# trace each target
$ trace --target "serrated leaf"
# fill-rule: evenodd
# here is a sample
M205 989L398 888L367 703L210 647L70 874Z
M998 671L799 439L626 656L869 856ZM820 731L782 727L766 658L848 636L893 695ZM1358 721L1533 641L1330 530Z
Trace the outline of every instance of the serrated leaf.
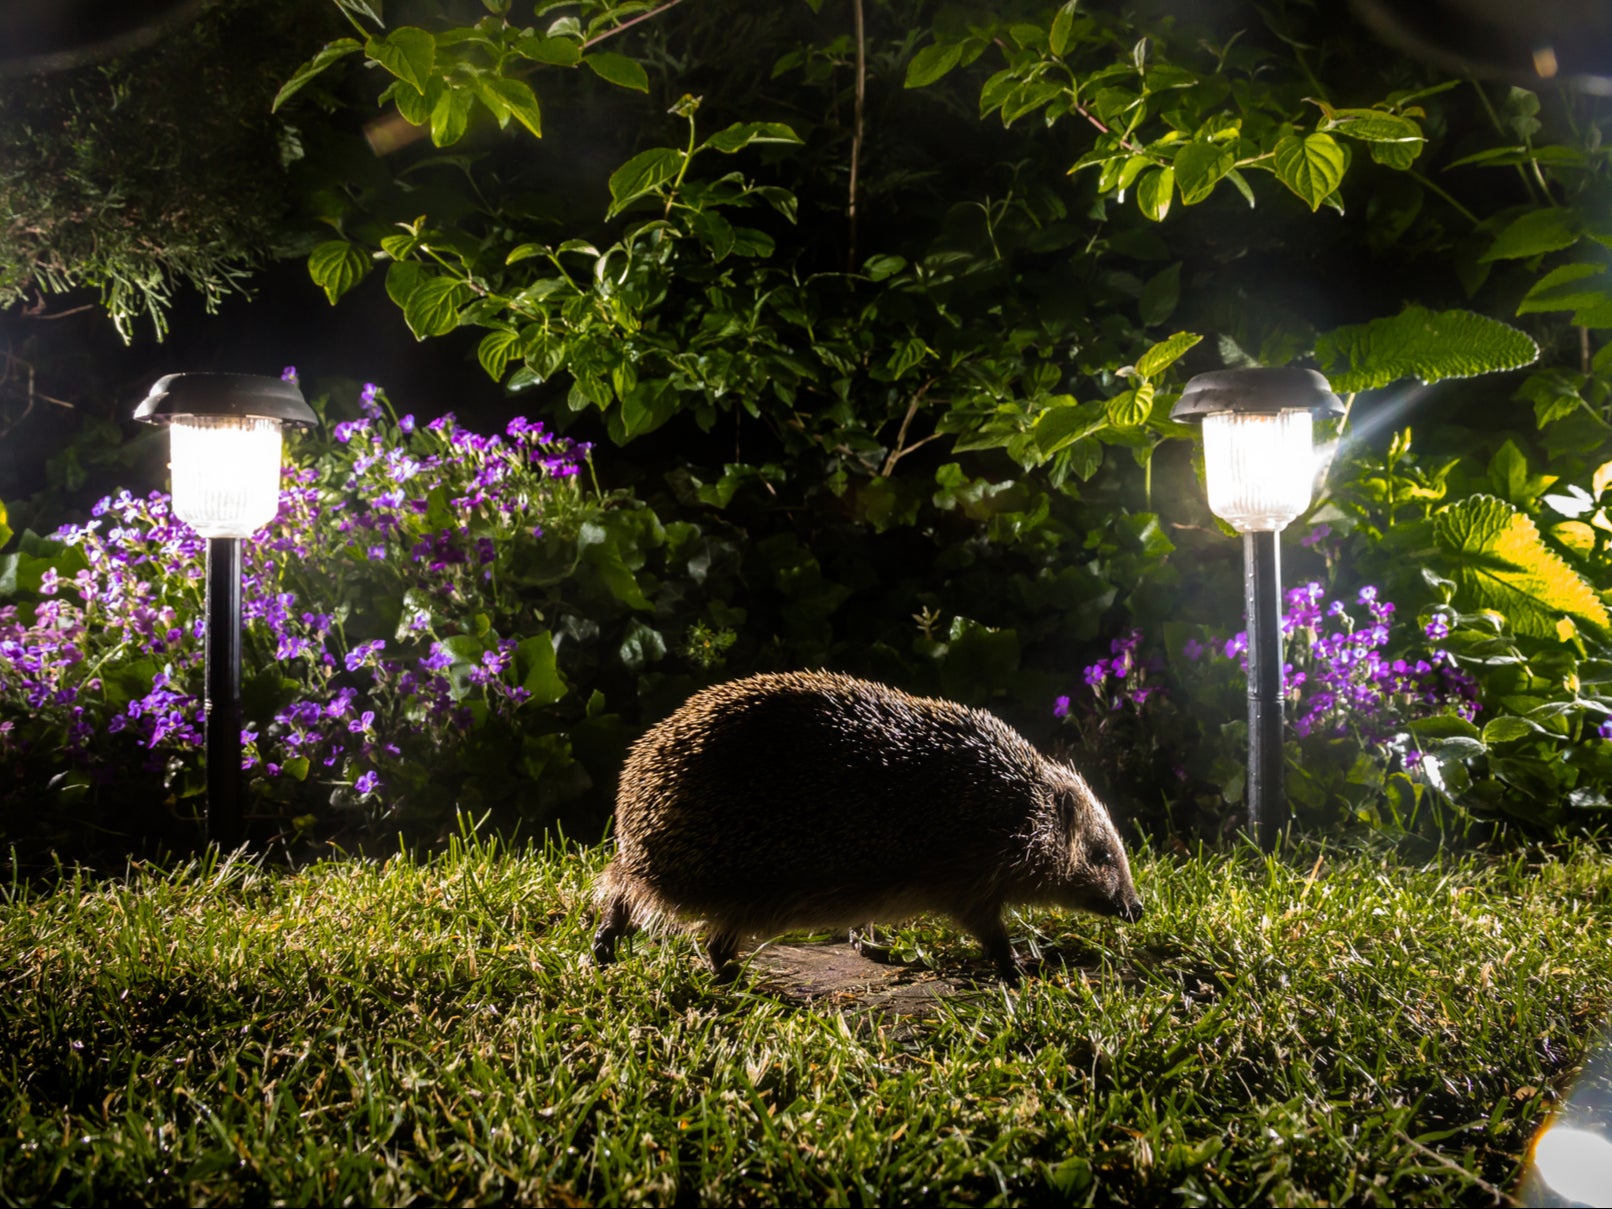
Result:
M299 68L277 93L271 105L271 112L277 111L281 105L334 63L347 56L362 49L362 45L354 38L343 38L328 44L310 60Z
M1479 258L1480 262L1529 258L1568 247L1579 241L1580 231L1577 215L1573 211L1559 207L1529 211L1513 221L1497 235L1491 247Z
M733 153L753 143L774 143L799 144L803 141L789 125L779 122L741 122L730 126L707 139L702 146L724 153Z
M1395 316L1338 328L1317 338L1315 355L1334 390L1347 393L1384 386L1408 376L1429 384L1448 378L1467 377L1530 365L1538 356L1538 347L1528 335L1499 321L1471 312L1460 310L1434 312L1415 305Z
M388 34L385 39L370 38L365 47L366 54L384 67L392 74L423 93L432 75L435 59L435 39L428 31L415 27L401 27Z
M1345 152L1328 133L1315 133L1301 138L1296 135L1289 135L1279 140L1274 149L1274 170L1279 180L1315 210L1335 191L1343 179L1346 163Z
M923 87L938 81L957 66L962 56L963 45L959 42L933 44L917 52L909 62L904 81L904 88Z
M1199 334L1183 331L1175 333L1163 341L1156 343L1139 358L1135 366L1137 374L1144 378L1153 378L1162 372L1203 339Z
M1401 143L1384 143L1374 142L1367 145L1372 161L1397 170L1409 170L1419 156L1424 146L1422 141Z
M417 283L403 304L404 318L418 339L446 334L458 327L458 309L470 298L470 290L462 283L450 277L428 277Z
M626 56L611 52L598 52L584 55L581 61L607 82L626 88L647 93L649 88L647 74L641 64Z
M675 149L662 147L649 149L634 156L614 172L609 179L609 187L613 201L611 212L613 214L635 199L645 195L676 178L683 162L683 153Z
M520 342L518 333L506 330L493 330L479 342L477 353L478 359L490 377L495 381L501 381L510 360L517 355Z
M1171 203L1171 195L1174 187L1175 175L1173 168L1166 167L1152 169L1140 177L1136 189L1137 204L1143 214L1154 221L1162 221L1168 213Z
M332 304L366 276L372 263L370 258L354 245L344 240L331 240L317 245L309 255L308 266L311 279L323 289Z
M1612 621L1598 594L1588 582L1545 545L1532 519L1509 503L1489 495L1474 495L1444 508L1434 515L1434 540L1453 565L1453 576L1463 608L1493 608L1505 616L1517 634L1549 639L1556 638L1558 620L1565 615L1580 627L1605 636Z
M1195 141L1181 148L1172 162L1183 205L1196 204L1211 195L1215 186L1235 165L1235 157L1231 150L1217 143Z

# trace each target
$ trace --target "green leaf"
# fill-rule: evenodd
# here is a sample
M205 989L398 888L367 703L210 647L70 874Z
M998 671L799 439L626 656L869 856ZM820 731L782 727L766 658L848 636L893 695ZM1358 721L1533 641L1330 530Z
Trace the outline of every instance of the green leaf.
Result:
M343 38L328 44L309 61L300 67L280 89L271 105L271 112L277 111L281 105L334 63L347 56L362 49L361 44L354 38Z
M733 153L754 143L774 143L799 144L803 141L788 124L777 122L743 122L734 124L708 138L702 145L723 153Z
M1426 718L1412 720L1407 723L1407 728L1417 739L1477 738L1480 734L1478 727L1468 720L1453 714L1441 714Z
M1164 323L1174 311L1179 301L1181 262L1176 262L1166 267L1147 281L1139 298L1139 313L1144 325L1150 327Z
M403 306L405 320L418 339L444 335L458 327L458 309L468 301L471 293L467 286L453 278L437 276L426 278L419 282L408 296Z
M1501 715L1488 722L1483 729L1482 736L1486 743L1495 744L1513 741L1542 733L1542 728L1537 724L1527 719L1514 715Z
M1144 423L1150 412L1153 392L1150 386L1146 391L1145 398L1141 388L1125 392L1108 400L1105 405L1107 418L1114 427L1125 429L1134 428Z
M367 275L372 263L371 259L353 244L343 240L331 240L319 244L310 253L308 263L310 278L325 291L328 299L333 304Z
M610 213L616 213L633 200L652 192L676 178L683 164L684 156L680 150L662 147L649 149L634 156L614 172L608 180L613 202Z
M478 359L490 377L495 381L501 381L510 360L518 354L520 339L518 332L505 330L494 330L482 339L477 350Z
M1372 143L1420 145L1424 140L1421 130L1414 121L1399 115L1372 109L1347 108L1330 110L1325 124L1327 130Z
M1606 291L1579 285L1583 280L1603 274L1607 265L1600 263L1575 263L1560 266L1545 275L1526 294L1516 310L1517 315L1542 312L1572 310L1603 305L1610 299Z
M1274 168L1278 179L1315 210L1337 189L1343 178L1346 162L1345 152L1328 133L1315 133L1302 138L1291 134L1278 141L1274 150Z
M1202 335L1183 331L1174 334L1153 346L1139 358L1135 366L1137 374L1144 378L1152 378L1157 376L1202 340Z
M1368 144L1369 152L1373 161L1394 169L1403 171L1411 169L1423 148L1424 142L1391 143L1372 142Z
M546 37L533 33L519 38L516 43L516 52L531 61L560 66L574 66L580 62L582 55L581 44L574 39L567 37Z
M1604 636L1612 623L1596 589L1544 544L1532 519L1509 503L1488 495L1475 495L1445 507L1434 515L1434 536L1440 548L1451 561L1459 598L1464 595L1464 609L1491 608L1503 613L1517 634L1548 639L1558 639L1557 622L1565 615L1581 628Z
M932 44L916 53L908 64L904 82L905 89L924 87L937 81L954 69L960 61L964 49L961 42Z
M1103 428L1107 422L1104 405L1100 403L1078 404L1071 396L1061 395L1048 400L1049 406L1037 415L1033 431L1037 448L1044 460Z
M1517 368L1531 363L1538 357L1538 346L1524 333L1496 320L1465 310L1435 312L1413 305L1399 315L1335 329L1317 338L1315 355L1335 390L1346 393L1379 387L1412 375L1425 383Z
M642 672L647 665L664 657L667 649L664 636L658 631L635 618L629 622L626 632L618 650L619 657L626 668L635 674Z
M1054 56L1061 58L1067 53L1072 31L1073 19L1076 7L1076 0L1069 0L1056 13L1051 24L1049 38L1049 48Z
M627 56L611 52L598 52L584 55L581 61L607 82L626 88L647 93L649 88L648 77L642 65Z
M568 690L566 683L558 668L552 634L546 630L520 641L515 650L515 670L521 687L531 693L530 702L539 705L552 704L560 700Z
M1573 211L1559 207L1529 211L1516 219L1497 235L1493 244L1480 258L1480 262L1528 258L1569 247L1578 241L1580 232L1577 215Z
M9 541L14 531L8 524L8 514L4 503L0 500L0 549L4 548Z
M1171 194L1174 187L1175 175L1173 168L1166 167L1152 169L1144 174L1137 183L1136 196L1139 208L1144 215L1154 221L1162 221L1168 213L1171 203Z
M435 40L429 32L416 27L402 27L393 31L383 40L369 39L365 46L366 54L394 75L423 93L431 77L435 59Z
M1231 150L1217 143L1195 141L1181 148L1172 162L1183 205L1195 204L1209 197L1215 186L1235 165L1235 157Z
M438 147L451 145L462 138L468 126L468 122L474 99L471 92L456 88L445 88L432 109L430 121L432 143Z
M508 118L512 116L535 137L541 137L541 115L538 100L530 86L521 80L505 78L478 79L478 90L483 101L499 121L501 127L506 126Z

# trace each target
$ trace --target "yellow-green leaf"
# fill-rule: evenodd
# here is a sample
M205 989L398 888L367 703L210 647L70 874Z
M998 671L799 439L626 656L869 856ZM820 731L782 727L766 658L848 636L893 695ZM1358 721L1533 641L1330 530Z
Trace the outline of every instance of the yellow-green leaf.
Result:
M1274 169L1279 180L1315 210L1336 190L1343 178L1346 162L1345 152L1328 133L1316 133L1303 137L1289 135L1278 141L1274 150Z
M1504 614L1517 634L1554 640L1562 616L1571 619L1576 626L1604 637L1612 627L1612 620L1594 587L1545 545L1532 519L1512 505L1491 495L1474 495L1442 509L1434 516L1434 535L1439 546L1451 563L1458 596L1466 608L1492 608Z

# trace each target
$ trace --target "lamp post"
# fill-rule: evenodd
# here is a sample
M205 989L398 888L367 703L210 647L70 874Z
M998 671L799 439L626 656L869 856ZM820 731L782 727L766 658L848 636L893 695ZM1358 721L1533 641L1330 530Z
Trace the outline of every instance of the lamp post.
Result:
M1245 795L1249 830L1261 850L1272 851L1287 820L1283 757L1284 700L1279 531L1309 507L1315 473L1313 418L1344 413L1343 405L1320 373L1297 368L1252 368L1205 373L1190 379L1171 414L1178 421L1202 421L1207 492L1210 509L1244 535L1244 595L1248 622L1248 692L1249 752Z
M208 839L227 851L244 840L241 768L241 540L272 520L278 509L283 424L313 425L317 420L294 383L261 376L214 373L180 373L161 377L135 411L134 419L170 426L173 513L207 540L205 651L205 718Z

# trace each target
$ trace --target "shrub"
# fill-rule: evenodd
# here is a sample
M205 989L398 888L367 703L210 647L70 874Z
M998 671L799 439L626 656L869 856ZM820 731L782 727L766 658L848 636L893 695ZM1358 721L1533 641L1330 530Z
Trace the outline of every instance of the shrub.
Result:
M636 509L583 483L589 449L517 416L500 435L473 434L449 416L424 424L392 414L383 395L369 385L355 417L333 424L330 437L291 438L278 516L243 549L244 771L255 813L306 829L319 821L414 822L450 817L455 809L505 805L544 818L591 784L571 747L578 732L598 739L614 730L598 693L567 719L555 708L569 690L557 653L580 596L601 580L579 573L591 547L603 548L606 586L627 597L638 591L619 549ZM97 503L93 519L42 539L30 535L2 563L17 599L0 610L0 762L31 804L94 800L119 809L159 803L184 818L202 790L204 541L173 516L166 493L137 497L126 491ZM14 831L25 815L16 809L5 822Z

